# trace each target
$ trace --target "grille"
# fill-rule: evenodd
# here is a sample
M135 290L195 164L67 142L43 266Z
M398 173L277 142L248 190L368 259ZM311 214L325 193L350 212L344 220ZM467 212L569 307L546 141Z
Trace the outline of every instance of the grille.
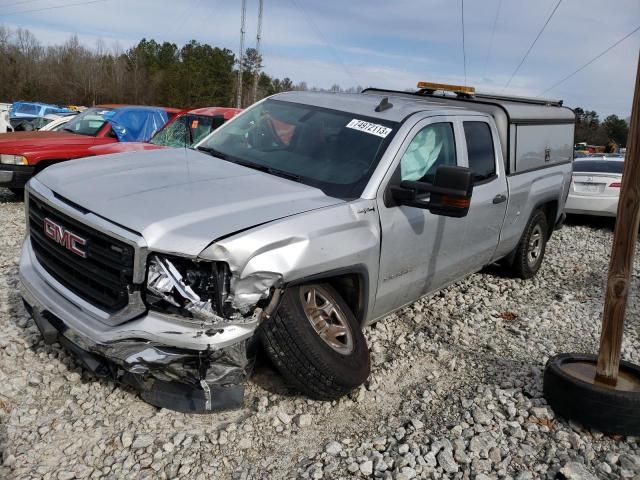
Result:
M134 250L132 246L113 238L61 213L48 205L31 196L29 200L29 220L31 244L36 257L43 268L64 286L88 302L106 311L114 311L125 307L128 302L128 286L133 283ZM44 221L45 217L87 241L82 248L87 255L83 258L44 234Z

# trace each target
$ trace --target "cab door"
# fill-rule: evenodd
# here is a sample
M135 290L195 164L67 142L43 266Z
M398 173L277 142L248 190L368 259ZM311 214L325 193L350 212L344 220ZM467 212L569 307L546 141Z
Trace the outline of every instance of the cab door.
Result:
M508 202L508 188L504 163L495 125L487 116L463 116L458 119L464 139L463 146L464 150L463 161L474 173L474 185L470 208L466 218L463 251L466 273L471 273L480 269L492 261L498 245Z
M464 166L463 155L465 151L459 124L455 117L440 116L424 119L413 127L401 145L391 167L378 192L377 200L381 225L381 243L380 264L377 295L372 318L376 318L400 307L418 298L427 292L434 291L458 277L461 268L460 259L464 246L465 218L453 218L435 215L424 209L396 204L390 196L389 187L398 184L403 180L433 182L436 168L440 165L455 165Z

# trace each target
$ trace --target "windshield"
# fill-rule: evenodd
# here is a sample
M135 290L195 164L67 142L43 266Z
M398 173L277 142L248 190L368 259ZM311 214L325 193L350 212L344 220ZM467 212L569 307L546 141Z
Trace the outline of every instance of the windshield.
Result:
M107 120L108 114L112 109L106 108L89 108L62 126L62 130L82 135L95 136L100 130Z
M361 194L387 144L391 139L396 123L364 117L351 113L325 109L318 107L275 100L266 100L250 109L212 134L199 148L221 158L254 166L321 189L328 195L344 198L356 198Z
M149 142L155 145L174 147L190 147L201 140L218 127L224 123L224 117L220 116L210 116L189 114L185 114L177 118L156 134Z
M579 160L574 162L573 167L573 171L577 173L607 173L622 174L624 162L613 160L606 161L608 160L599 161L595 160Z

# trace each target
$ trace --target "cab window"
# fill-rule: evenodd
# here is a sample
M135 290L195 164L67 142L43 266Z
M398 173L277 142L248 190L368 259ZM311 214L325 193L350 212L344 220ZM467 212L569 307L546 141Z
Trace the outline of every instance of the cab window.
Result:
M457 165L456 157L455 140L452 123L444 122L428 125L417 133L408 146L400 161L401 180L419 181L433 183L437 167L441 165Z
M473 171L475 183L480 182L496 177L496 170L494 146L492 135L489 125L485 122L465 121L463 124L467 147L469 168Z

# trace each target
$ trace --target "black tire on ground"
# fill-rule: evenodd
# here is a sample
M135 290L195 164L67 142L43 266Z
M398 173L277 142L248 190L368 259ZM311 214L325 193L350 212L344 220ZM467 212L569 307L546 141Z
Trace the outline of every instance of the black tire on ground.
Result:
M542 264L546 248L548 237L548 227L547 218L544 212L540 210L535 210L531 216L515 253L511 267L513 272L519 277L523 279L529 279L536 275ZM532 255L532 241L539 247L538 252L533 259Z
M597 364L597 356L588 354L570 353L557 355L548 360L544 375L544 396L555 412L563 417L574 420L587 427L609 434L632 435L640 435L640 391L633 392L616 390L583 381L569 374L562 369L562 365L574 362L585 362ZM628 373L640 379L640 366L623 361L620 364L620 371Z
M289 287L284 294L283 300L276 313L261 325L260 335L265 351L275 366L287 381L299 391L313 399L324 400L333 400L347 394L366 380L370 371L369 353L364 335L358 322L348 306L333 287L325 283ZM311 286L323 295L328 295L336 308L341 314L351 336L350 351L340 353L323 340L312 324L304 310L303 295Z

